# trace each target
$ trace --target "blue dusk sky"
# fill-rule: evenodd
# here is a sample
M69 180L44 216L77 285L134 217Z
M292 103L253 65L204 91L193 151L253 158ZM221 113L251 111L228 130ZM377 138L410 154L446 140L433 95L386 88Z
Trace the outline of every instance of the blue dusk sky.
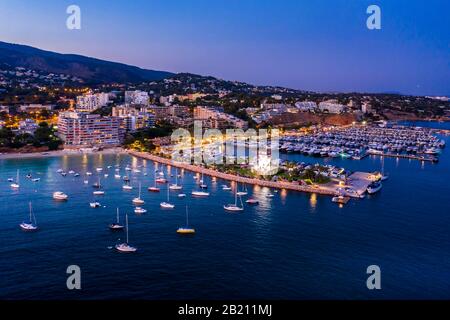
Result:
M144 68L177 72L188 72L263 85L277 85L306 90L323 91L395 92L419 95L450 95L450 1L446 0L273 0L100 0L38 0L0 0L0 41L24 44L62 53L75 53L139 66ZM76 3L81 9L81 30L67 30L66 25L66 7ZM366 27L367 7L376 3L381 9L381 30L370 30Z

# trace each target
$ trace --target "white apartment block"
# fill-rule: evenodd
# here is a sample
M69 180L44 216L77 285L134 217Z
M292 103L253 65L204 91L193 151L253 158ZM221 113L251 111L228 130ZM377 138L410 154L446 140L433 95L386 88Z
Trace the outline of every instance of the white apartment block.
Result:
M109 94L107 93L97 93L95 94L87 94L82 96L78 96L77 98L76 109L80 111L87 111L89 112L94 111L102 107L106 106L109 102Z
M131 104L148 105L149 103L149 96L148 92L137 90L133 90L135 91L125 91L125 103L127 104Z

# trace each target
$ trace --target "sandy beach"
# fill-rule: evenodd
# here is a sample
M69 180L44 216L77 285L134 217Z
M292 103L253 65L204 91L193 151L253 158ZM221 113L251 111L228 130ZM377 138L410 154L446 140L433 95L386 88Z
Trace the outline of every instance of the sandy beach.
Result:
M85 154L89 155L98 154L123 154L127 152L123 148L117 147L119 148L113 148L105 149L100 151L84 152L80 150L72 150L68 149L53 151L42 152L32 153L4 153L0 154L0 160L13 159L35 158L54 157L62 156L77 155L81 155Z

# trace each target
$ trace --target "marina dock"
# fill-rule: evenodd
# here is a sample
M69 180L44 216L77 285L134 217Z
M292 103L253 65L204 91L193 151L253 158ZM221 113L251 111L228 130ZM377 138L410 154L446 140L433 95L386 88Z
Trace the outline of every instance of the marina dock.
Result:
M127 151L131 155L140 158L175 167L197 173L229 181L253 185L257 185L263 187L278 189L283 189L309 193L313 193L330 196L335 196L339 194L340 185L336 184L331 184L311 186L312 185L301 185L297 183L286 182L268 181L259 179L243 177L213 170L190 164L178 162L147 153L135 151ZM351 186L356 192L345 194L348 196L358 198L364 193L368 186L372 181L368 178L370 174L368 173L360 173L356 176L355 173L350 176ZM356 187L352 184L355 183Z

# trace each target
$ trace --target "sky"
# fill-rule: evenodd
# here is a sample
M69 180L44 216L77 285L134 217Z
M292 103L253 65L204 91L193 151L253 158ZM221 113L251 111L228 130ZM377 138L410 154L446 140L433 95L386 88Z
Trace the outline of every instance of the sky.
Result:
M138 66L143 68L176 72L187 72L262 85L277 85L298 89L325 92L391 92L418 95L450 95L450 0L204 0L69 0L0 0L0 41L24 44L62 53L75 53ZM74 4L81 8L81 30L70 30L66 27L67 7ZM381 10L381 30L369 30L366 25L368 5L377 4Z

